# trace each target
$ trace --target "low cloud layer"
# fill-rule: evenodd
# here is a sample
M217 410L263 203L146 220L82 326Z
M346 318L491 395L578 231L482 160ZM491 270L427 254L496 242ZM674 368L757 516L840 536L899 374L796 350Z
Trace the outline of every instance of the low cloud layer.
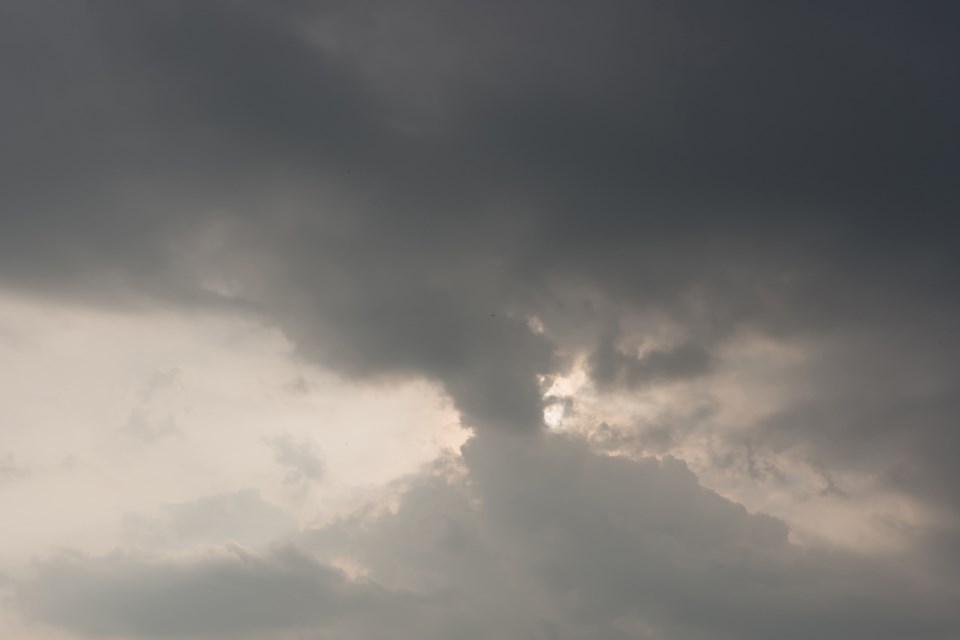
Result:
M260 555L231 545L200 557L175 561L116 554L101 558L59 556L42 563L34 580L21 587L22 606L32 617L94 637L179 638L249 637L274 638L295 630L309 630L335 638L372 639L387 633L399 638L698 638L943 638L954 638L957 621L951 598L911 573L896 557L877 561L846 551L805 549L789 542L787 525L769 516L756 515L702 487L680 460L631 460L592 454L582 442L552 435L535 442L475 440L464 451L465 474L443 473L443 468L410 478L395 512L359 515L301 534L300 539ZM329 562L351 560L353 577Z

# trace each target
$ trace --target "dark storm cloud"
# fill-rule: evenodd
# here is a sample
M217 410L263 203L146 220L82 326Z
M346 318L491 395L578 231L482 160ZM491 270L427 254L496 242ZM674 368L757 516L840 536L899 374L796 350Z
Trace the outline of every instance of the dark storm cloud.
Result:
M634 461L591 453L584 443L555 436L507 442L489 435L469 443L464 452L467 475L458 479L429 473L410 478L396 512L355 516L304 534L298 543L261 556L235 548L229 555L190 561L152 561L118 554L104 558L62 557L43 562L35 579L19 586L19 602L34 618L95 637L120 634L139 638L244 636L282 638L285 629L305 629L334 638L462 638L622 639L641 637L695 640L785 638L947 639L955 636L958 621L949 597L910 575L897 558L871 559L852 552L804 549L789 542L787 525L769 516L756 515L700 486L685 464L672 459ZM368 572L364 579L352 580L313 558L308 549L322 557L350 557Z
M813 363L804 370L802 378L785 381L794 385L795 399L773 415L762 420L754 431L760 443L779 450L791 446L803 448L827 468L852 469L874 473L887 483L916 496L957 506L960 471L951 454L960 446L960 407L955 345L950 343L951 330L944 325L956 314L944 300L943 319L891 327L878 320L879 332L874 325L843 332L821 341Z
M306 355L356 378L426 376L444 384L467 423L481 430L537 430L542 403L536 377L564 367L563 350L601 346L611 318L654 312L690 346L638 360L604 346L594 362L634 386L698 374L729 338L752 330L807 346L814 359L801 386L807 394L760 426L758 439L774 447L805 446L827 466L861 469L953 510L957 507L955 449L958 358L958 152L955 9L932 3L595 2L588 5L530 0L486 3L6 2L2 15L3 228L0 234L0 275L7 286L114 303L134 293L157 304L231 302L278 323ZM234 283L229 295L201 283L227 277ZM531 333L523 315L536 314L547 330Z
M632 389L658 382L687 379L703 375L709 371L711 364L710 355L702 346L689 342L667 349L652 349L639 356L624 352L617 344L619 331L606 330L601 337L599 346L593 351L589 360L590 373L596 385L602 389L622 385Z

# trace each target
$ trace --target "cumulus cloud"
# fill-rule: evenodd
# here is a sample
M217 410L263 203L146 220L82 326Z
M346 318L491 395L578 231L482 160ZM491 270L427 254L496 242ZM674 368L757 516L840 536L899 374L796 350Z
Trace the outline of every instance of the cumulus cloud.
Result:
M824 638L951 638L959 623L949 599L909 572L897 558L873 558L848 551L804 548L790 542L784 522L753 513L701 486L684 464L672 458L631 460L595 454L582 441L559 436L507 441L489 436L466 444L462 471L442 466L409 479L396 511L362 512L322 528L304 531L298 542L258 555L235 546L203 557L172 561L117 554L101 558L62 556L41 563L33 580L20 586L19 600L26 613L40 620L98 638L124 634L139 638L249 636L267 639L298 628L343 638L377 638L388 629L393 637L544 638ZM330 562L348 560L363 570L350 578Z

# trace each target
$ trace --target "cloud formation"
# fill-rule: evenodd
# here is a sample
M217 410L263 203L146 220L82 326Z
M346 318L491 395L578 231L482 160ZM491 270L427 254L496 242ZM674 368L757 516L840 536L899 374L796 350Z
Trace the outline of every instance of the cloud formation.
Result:
M648 3L603 2L583 14L532 1L475 8L460 2L434 12L419 4L396 8L218 3L68 9L56 3L12 3L8 44L16 97L4 118L18 125L7 156L18 161L7 192L4 273L9 284L111 297L127 292L185 302L230 303L264 310L310 355L355 376L423 375L443 382L470 424L516 429L539 424L540 399L534 377L555 370L554 349L567 335L532 335L510 311L535 314L551 328L574 283L626 313L652 309L664 314L705 348L744 326L789 335L839 331L868 321L879 335L894 330L908 307L916 325L948 326L957 309L946 301L953 281L950 208L958 195L947 170L956 93L946 84L937 17L880 3L868 22L849 9L675 7L661 10ZM906 23L918 34L900 39Z
M6 133L0 158L0 288L62 304L187 315L215 310L279 327L302 359L374 387L423 379L442 388L475 438L463 453L472 488L425 485L406 494L399 514L379 520L373 532L396 526L397 536L353 541L372 577L365 583L319 562L290 561L296 550L230 555L178 564L123 556L48 561L22 601L36 617L86 633L168 637L271 633L283 618L345 637L373 637L379 623L414 637L710 637L952 637L958 624L940 603L958 589L942 568L957 566L960 363L958 128L960 90L954 80L956 8L887 1L833 4L604 0L589 5L541 0L466 2L95 2L10 0L0 10L0 120ZM823 480L837 502L862 497L906 505L891 524L912 540L900 559L799 547L789 541L787 525L709 493L680 463L647 461L648 453L688 455L703 478L733 470L756 491L795 495L796 468ZM596 445L633 443L635 461L600 456L549 434L543 408L559 397L573 426ZM309 448L284 438L272 442L277 461L296 482L320 479L324 466ZM147 441L162 440L181 424L146 409L131 414L121 431ZM443 531L439 556L417 547L402 518L418 508ZM252 596L273 589L295 596L224 620ZM550 389L583 372L594 403ZM385 618L363 627L352 611L383 610ZM186 595L193 589L209 594L211 617ZM173 380L158 376L140 402ZM490 559L512 557L515 575ZM779 350L802 354L781 367ZM0 477L19 469L0 457Z
M275 461L287 470L285 482L297 484L319 480L323 474L324 468L323 463L310 442L299 442L287 433L269 439L268 444L273 448Z
M682 462L672 459L635 461L591 453L582 441L550 436L534 441L474 440L464 449L465 474L425 473L411 478L395 512L359 514L323 528L305 531L298 541L259 555L234 545L187 560L159 560L120 554L100 558L60 557L41 563L37 577L20 590L24 609L37 618L96 638L123 635L140 638L284 637L286 631L310 629L336 638L373 639L388 631L398 638L499 638L770 638L952 638L958 621L949 599L909 573L895 557L878 562L849 551L805 549L789 542L787 525L769 516L754 514L702 487ZM328 563L348 557L363 573L351 577Z

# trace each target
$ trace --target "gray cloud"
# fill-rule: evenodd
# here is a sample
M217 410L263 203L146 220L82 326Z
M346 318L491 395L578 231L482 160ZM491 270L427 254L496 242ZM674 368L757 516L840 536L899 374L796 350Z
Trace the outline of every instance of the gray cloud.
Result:
M172 394L180 390L181 371L175 367L170 369L154 372L142 383L136 396L135 403L123 425L117 430L118 434L150 444L182 434L178 421L169 406L164 406L161 411L155 408L164 404L158 400L170 400L176 397Z
M948 522L960 506L955 459L960 316L956 169L960 92L953 80L955 8L894 2L809 4L600 1L585 7L541 0L431 3L171 2L160 4L14 0L0 8L0 119L5 133L0 168L0 286L85 304L228 309L255 315L284 330L301 354L351 378L376 382L416 376L436 381L450 394L464 422L479 432L536 432L543 426L540 375L555 375L587 352L600 390L636 392L727 371L717 355L741 335L756 334L804 349L806 364L776 382L792 392L774 414L746 426L752 447L802 451L824 474L853 469L932 507ZM605 333L608 326L638 320L651 335L666 326L682 338L678 347L635 357ZM879 596L885 613L926 609L908 598L895 607ZM864 630L833 609L821 619ZM816 591L801 580L802 602L817 602ZM537 316L545 331L531 332L526 316ZM796 610L776 609L804 629Z
M623 351L617 344L618 333L607 330L601 338L600 343L590 356L589 363L590 372L594 382L599 388L609 388L619 386L630 388L638 388L654 383L690 379L706 374L711 369L711 356L702 346L688 342L669 349L651 349L638 356Z
M134 410L123 425L118 431L122 435L148 443L154 443L169 437L173 437L181 433L174 416L166 416L162 418L153 416L141 410Z
M524 441L487 437L471 441L465 449L466 478L427 473L410 479L397 511L376 516L360 514L324 528L305 532L298 547L282 547L262 557L235 548L231 555L178 563L150 562L135 557L55 558L40 565L38 577L20 589L20 605L38 619L95 636L125 634L137 637L214 637L244 633L266 638L292 628L322 630L331 637L377 638L388 624L395 637L540 638L753 638L952 638L959 625L948 595L913 577L898 557L868 557L847 551L803 548L789 542L787 525L768 516L754 514L702 487L683 463L672 459L634 461L591 453L583 442L554 436ZM345 556L365 567L365 578L350 579L313 558Z
M26 476L29 472L22 465L18 463L13 455L8 453L4 455L0 455L0 485L20 479Z
M357 617L365 610L370 616L371 626L397 613L402 600L375 586L351 583L339 571L320 565L294 547L282 548L267 556L259 556L233 545L228 554L188 563L160 563L134 557L113 556L99 559L65 556L41 565L38 581L21 592L23 606L33 615L86 636L98 637L125 636L157 638L262 637L262 633L333 622L342 617Z
M936 71L935 39L906 40L898 52L881 55L886 33L901 26L885 4L869 26L839 8L829 16L795 8L758 12L751 23L709 10L657 14L646 4L604 2L586 16L555 12L555 24L531 41L524 31L546 8L534 2L482 12L458 3L430 19L412 7L382 33L345 6L312 13L291 2L273 10L219 3L114 9L71 20L60 10L18 7L42 34L75 47L55 68L34 70L65 96L41 94L42 83L20 97L25 104L59 102L78 117L120 105L141 134L110 156L100 140L85 147L83 189L101 188L120 198L114 163L130 170L147 161L128 204L69 197L40 209L61 217L12 216L16 238L32 251L8 271L66 282L65 259L77 278L105 278L102 287L163 288L185 296L198 275L172 264L184 236L207 224L240 225L216 259L244 284L253 301L277 314L306 349L359 374L412 369L443 378L454 372L492 384L498 377L483 373L482 355L506 359L502 376L533 360L527 369L549 369L541 346L489 317L507 303L530 304L560 278L584 279L621 302L661 306L702 331L715 332L732 323L761 322L775 329L832 323L858 313L865 301L888 308L895 300L864 300L861 288L879 266L893 277L886 292L922 279L927 290L948 274L936 262L948 258L947 235L927 233L947 222L940 205L956 194L944 177L937 155L953 95L923 80ZM378 70L385 66L416 88L427 82L446 113L440 132L416 134L394 127L392 113L409 108ZM882 114L916 125L902 152L880 154L870 146L890 143ZM927 193L904 229L892 211L890 190ZM798 51L770 33L804 34L818 28L818 45ZM98 92L51 79L95 75L110 86ZM693 290L706 297L704 317L691 317L680 301ZM336 46L300 36L310 26L339 33ZM633 31L659 22L678 37L637 38ZM436 69L438 56L470 69L468 75ZM270 295L279 282L250 272L273 266L285 288ZM399 53L411 22L420 46ZM129 77L136 76L145 98L126 98ZM500 50L491 50L483 28L498 28ZM68 219L97 221L82 233L66 225ZM880 155L903 170L891 181ZM64 233L73 251L47 246ZM257 247L242 246L244 228L256 234ZM134 263L120 252L120 241L142 257ZM927 16L916 16L917 28L936 29ZM837 19L852 27L832 39ZM932 257L926 266L914 260L920 250ZM45 144L67 144L64 137L46 136ZM40 44L11 40L29 51ZM879 79L894 72L902 83ZM122 135L116 123L105 134Z
M246 489L230 493L206 496L190 502L164 505L162 517L152 517L141 514L127 514L124 519L125 540L135 545L150 548L189 548L195 545L205 544L218 545L233 541L248 547L258 548L272 543L297 531L297 523L280 508L265 501L256 489Z
M285 481L289 483L300 483L318 480L324 475L324 465L322 460L314 450L313 445L308 441L298 441L288 434L283 434L269 439L268 443L273 450L275 461L287 470Z
M871 328L846 332L824 342L812 365L803 372L803 378L786 381L795 384L795 398L775 414L761 421L754 433L759 443L776 450L791 446L804 449L827 468L853 469L873 473L898 489L935 503L952 503L955 509L958 497L955 487L960 480L960 472L947 453L958 446L956 424L959 408L952 349L948 344L947 329L941 335L918 332L917 328L875 331Z

